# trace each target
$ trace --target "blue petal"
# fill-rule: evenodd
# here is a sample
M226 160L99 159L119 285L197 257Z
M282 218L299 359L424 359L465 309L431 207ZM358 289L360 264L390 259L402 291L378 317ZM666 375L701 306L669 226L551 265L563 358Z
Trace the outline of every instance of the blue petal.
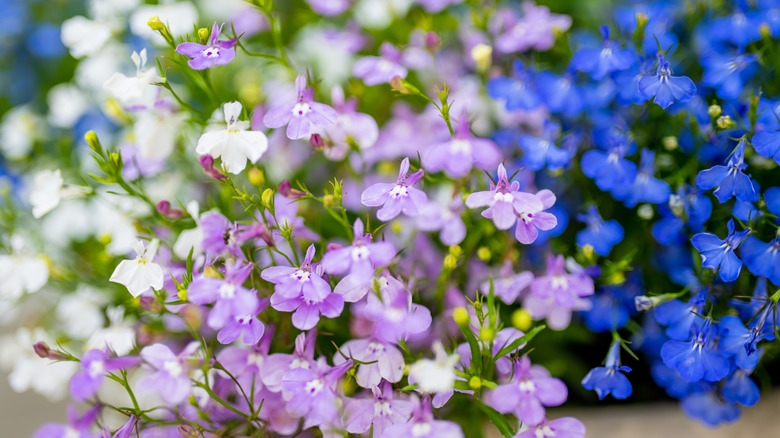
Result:
M766 190L764 194L764 199L768 210L776 215L780 215L780 187L771 187Z
M754 135L751 141L757 153L764 157L773 159L777 161L780 160L780 132L772 131L761 131Z
M723 388L722 393L725 399L729 401L738 403L744 406L752 406L756 404L760 397L759 389L753 380L744 372L735 372L726 382Z
M691 238L691 242L694 247L700 252L709 251L715 249L721 248L725 242L714 234L708 233L697 233Z
M720 278L725 282L732 282L736 280L740 273L742 265L742 261L737 257L733 250L727 250L720 265Z
M696 178L696 184L700 189L707 190L711 189L719 185L724 178L728 175L728 167L726 166L719 165L712 168L701 171Z

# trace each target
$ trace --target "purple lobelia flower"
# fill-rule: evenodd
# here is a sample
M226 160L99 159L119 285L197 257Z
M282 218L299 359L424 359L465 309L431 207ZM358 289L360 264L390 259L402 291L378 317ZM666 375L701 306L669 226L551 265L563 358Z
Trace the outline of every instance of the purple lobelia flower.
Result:
M268 303L261 303L255 292L247 290L242 286L254 268L254 264L249 264L238 261L227 261L225 265L225 279L214 278L203 275L194 280L187 288L187 300L199 305L214 303L214 307L210 310L207 320L208 327L219 331L217 338L220 343L226 344L234 341L243 335L243 342L248 345L255 345L263 335L264 325L256 317Z
M203 234L202 249L211 257L219 256L226 251L235 257L243 258L243 254L240 248L239 229L238 224L230 222L226 217L219 213L215 212L209 212L201 216L199 226Z
M339 397L335 391L336 383L353 365L350 360L340 365L327 369L323 367L317 370L302 368L296 368L287 372L282 379L282 391L283 397L286 402L286 410L295 417L304 417L303 429L315 426L329 426L338 421L338 414L337 401Z
M502 230L509 229L517 221L517 215L523 212L544 210L544 205L541 199L533 194L519 191L520 184L516 181L509 182L505 167L502 162L498 167L498 180L495 184L491 182L490 190L475 192L468 196L465 203L468 208L489 207L482 212L482 216L493 220L496 227Z
M495 296L500 298L505 304L511 304L516 301L522 291L532 283L534 276L530 271L524 271L517 274L513 270L511 261L506 260L501 268L498 278L493 278L493 292ZM490 291L490 281L486 281L481 284L480 290L483 295L487 296Z
M410 437L419 438L438 438L442 437L453 438L464 438L463 432L458 424L454 422L434 419L429 399L426 397L421 401L415 396L411 400L412 406L412 416L408 423L399 423L389 426L385 431L381 438L406 438Z
M352 0L305 0L315 12L325 16L332 16L339 15L350 7Z
M620 49L617 42L610 40L610 30L608 25L602 25L600 29L603 37L603 47L599 49L597 48L583 48L576 52L572 58L571 63L578 70L590 73L594 79L599 80L603 78L614 71L619 71L629 69L634 62L636 54L631 49Z
M417 216L420 210L427 202L426 193L413 187L424 176L424 170L420 169L407 176L410 166L409 159L405 157L401 164L398 177L396 183L377 183L367 188L361 195L361 204L370 207L382 207L377 212L377 218L383 222L390 221L402 212L406 215L412 217Z
M235 51L233 48L237 43L238 39L231 39L224 41L218 41L223 27L215 22L212 28L208 45L191 42L185 42L178 45L176 51L181 54L191 58L187 63L193 70L202 70L214 67L218 65L227 65L235 56Z
M152 373L139 381L138 388L144 391L158 393L164 402L170 406L177 405L187 399L191 392L192 384L188 375L190 367L188 360L199 348L199 342L192 342L184 348L178 356L173 353L169 347L159 343L153 344L143 348L140 353L142 360L152 367Z
M381 57L370 56L364 57L355 62L353 69L353 75L359 78L363 79L364 83L369 86L391 82L394 77L406 78L408 70L400 64L403 53L389 42L384 42L380 48Z
M540 366L532 365L527 356L515 359L515 366L514 375L510 382L500 385L486 395L486 403L503 414L513 413L524 423L531 425L536 425L545 420L545 411L544 406L558 406L565 402L569 393L565 384L559 379L551 377L548 371Z
M278 128L287 125L286 133L287 137L293 140L304 138L310 135L314 127L325 128L335 123L339 114L330 106L313 101L313 90L307 87L306 77L301 75L296 78L297 99L280 105L271 109L264 115L263 120L264 125L269 128Z
M383 241L372 243L372 235L364 232L364 226L362 220L358 218L354 223L353 229L354 233L353 245L330 250L323 256L322 265L327 274L341 274L348 273L348 277L341 281L345 284L340 289L337 284L336 293L342 293L346 302L355 302L361 299L368 292L368 285L374 277L374 269L389 266L397 251L391 243Z
M420 212L417 222L418 228L423 231L433 231L440 230L439 237L442 243L449 246L461 243L466 236L466 227L461 217L464 207L463 201L460 196L456 196L446 207L430 201Z
M46 424L36 431L32 438L101 438L101 435L93 433L90 430L102 408L101 404L97 404L92 408L79 417L78 412L75 406L69 406L67 411L68 419L68 424L62 424L52 423Z
M750 227L740 232L735 232L735 225L733 219L728 221L728 236L724 239L720 239L716 235L709 233L697 233L691 239L692 245L701 253L702 261L702 266L719 272L720 279L726 282L733 282L738 278L741 271L742 262L734 252L736 251L751 231Z
M371 388L373 397L348 399L345 406L347 414L344 424L348 433L361 434L372 429L375 436L382 437L385 429L394 424L398 424L407 422L412 412L413 407L411 401L394 399L392 385L388 382L383 382L382 384Z
M109 352L97 349L93 349L85 353L81 360L81 364L82 370L73 375L70 381L70 392L72 397L75 401L82 402L87 400L95 395L100 388L107 372L123 369L134 366L139 363L138 357L123 357L109 358Z
M586 430L584 424L578 419L571 417L564 417L553 420L545 420L527 430L518 433L514 438L584 438Z
M558 224L556 216L551 213L543 211L550 208L555 204L556 198L552 191L545 189L536 193L537 198L541 200L543 209L535 209L536 205L530 203L525 205L527 209L516 213L517 217L517 225L515 231L515 237L520 243L527 244L533 243L538 238L538 230L550 230Z
M736 366L744 370L752 370L757 365L760 355L755 344L762 339L773 340L775 336L771 329L771 324L766 324L772 309L771 305L765 308L763 312L751 320L747 328L738 316L730 315L722 317L719 326L719 333L718 350L727 356L734 356Z
M530 1L524 1L523 6L523 17L510 24L505 32L496 37L496 47L498 51L505 53L524 52L531 49L539 51L546 51L553 47L557 32L564 32L570 28L572 21L570 16L551 13L547 6L538 6Z
M392 344L378 340L369 338L351 340L345 343L334 357L334 364L339 364L351 359L359 361L356 376L357 384L367 389L379 385L382 379L393 384L401 380L405 363L402 353Z
M353 307L354 311L374 323L371 335L376 339L387 342L396 343L410 335L421 333L430 327L432 319L430 310L424 306L412 303L412 295L401 282L387 274L376 279L379 285L379 294L372 293L367 295L367 299L364 306Z
M314 345L316 338L316 329L307 333L302 333L297 336L295 340L295 348L292 354L277 353L267 356L263 362L263 367L260 368L260 377L263 384L268 389L273 392L278 392L282 390L282 379L287 372L293 369L299 368L310 369L319 366L313 359L314 353Z
M292 317L293 325L300 330L309 330L317 325L321 315L330 318L339 317L345 304L342 296L331 292L330 284L322 278L322 265L312 267L312 260L316 249L312 244L308 249L303 263L299 268L291 267L277 266L266 268L260 276L265 280L275 284L275 291L271 298L271 306L278 311L289 312L295 311Z
M349 151L354 147L364 150L371 148L377 141L379 137L379 128L376 121L371 115L357 112L357 99L353 98L347 100L341 87L335 84L331 93L333 105L339 115L336 122L326 128L315 130L323 141L321 147L326 158L335 161L343 160Z
M135 414L131 414L126 422L118 429L116 431L112 438L131 438L136 429L136 427L139 418Z
M691 79L686 76L672 76L670 65L662 53L658 53L658 68L655 76L645 76L638 80L638 89L641 96L647 100L653 98L653 102L665 109L676 101L683 102L690 101L696 92L696 87Z
M739 142L733 154L726 165L716 165L709 169L702 170L696 177L696 184L700 189L707 190L718 187L713 193L721 204L734 197L744 202L753 202L758 200L758 195L751 181L750 176L743 173L747 166L744 162L744 156L746 144L746 139L743 137Z
M591 370L581 382L584 388L591 390L595 390L601 400L610 393L617 399L625 399L632 393L632 387L626 376L620 372L630 372L632 369L626 366L621 366L620 359L620 341L615 341L611 346L609 350L606 362L605 367L597 367Z
M468 117L464 113L458 122L452 139L432 146L425 155L423 161L426 169L431 172L436 172L443 170L452 177L459 178L468 175L473 166L483 169L492 168L500 163L503 157L501 152L493 141L474 137L470 130Z
M572 310L586 310L590 309L590 303L582 298L594 294L594 284L592 278L585 273L582 268L572 269L571 275L565 271L563 255L557 256L549 255L547 259L547 275L536 277L531 284L531 293L525 297L523 304L535 319L546 318L549 326L554 329L561 330L567 327L570 322Z
M256 394L263 390L264 386L261 381L260 370L264 365L272 337L271 334L265 336L261 345L248 348L233 346L228 346L219 352L216 357L218 361L238 382L245 391L249 393L250 388L254 388Z
M724 355L715 351L711 341L711 318L707 317L701 326L696 330L692 339L688 342L669 340L661 348L660 355L665 365L670 368L677 369L681 377L688 382L696 382L702 379L712 382L718 382L729 373L729 361Z

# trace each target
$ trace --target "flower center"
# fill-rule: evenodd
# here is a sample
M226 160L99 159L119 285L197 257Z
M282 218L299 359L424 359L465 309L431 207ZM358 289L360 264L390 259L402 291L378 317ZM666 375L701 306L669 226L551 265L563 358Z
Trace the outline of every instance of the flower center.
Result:
M512 203L514 199L513 195L510 193L506 193L496 192L494 196L494 201L497 202L503 202Z
M527 379L523 379L518 384L520 391L524 392L531 393L535 392L535 385L532 381Z
M294 358L290 365L290 369L294 369L299 368L307 369L311 368L309 362L300 358L296 357L297 358Z
M308 103L303 103L299 102L293 107L292 112L294 116L298 117L302 117L304 116L310 112L312 108L311 107Z
M242 325L248 325L251 321L253 317L251 316L253 315L246 314L246 315L235 317L236 322L237 322Z
M451 153L456 154L461 154L470 155L472 150L471 144L468 140L462 139L454 139L450 145L450 149Z
M564 289L568 288L569 284L568 280L565 276L561 275L557 275L552 277L551 283L553 288L560 289Z
M354 246L352 250L351 254L353 261L357 261L366 259L370 256L370 252L366 246L361 245L359 246Z
M95 361L91 362L89 367L88 372L91 377L95 377L103 375L105 372L104 363L105 362L97 360L99 361Z
M219 48L213 46L203 50L202 54L209 58L216 58L220 56Z
M383 416L388 417L392 415L392 411L389 403L385 401L380 401L375 403L375 407L374 411L375 417Z
M417 437L427 435L431 432L431 425L428 423L417 423L412 427L411 431L413 437Z
M315 395L324 387L323 383L320 379L316 379L314 380L306 383L305 388L306 392L310 394L311 395Z
M219 294L221 298L226 299L233 298L235 295L235 289L236 291L235 285L225 282L220 287L218 291Z
M177 377L181 375L183 371L181 364L177 361L166 361L163 365L163 369L169 374L173 377Z
M290 277L302 283L310 282L311 274L309 271L303 269L299 269L291 274Z
M403 197L407 197L408 195L408 191L407 187L401 185L397 185L391 190L390 195L391 198L397 199Z

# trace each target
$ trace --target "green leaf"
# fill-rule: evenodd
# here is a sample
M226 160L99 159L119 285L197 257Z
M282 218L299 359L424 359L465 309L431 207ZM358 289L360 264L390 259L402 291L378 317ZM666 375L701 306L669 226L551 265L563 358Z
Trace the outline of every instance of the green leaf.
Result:
M507 420L505 416L494 409L480 402L479 401L479 406L483 412L487 415L488 419L494 424L503 436L507 438L511 438L515 435L513 430Z
M546 328L546 327L543 323L542 325L536 326L523 336L509 344L503 347L493 358L494 362L498 359L510 353L514 350L518 348L523 344L528 342L534 338L539 332Z
M482 357L479 343L471 329L469 324L463 324L465 325L459 326L465 337L469 345L471 354L471 366L470 368L472 375L482 376Z

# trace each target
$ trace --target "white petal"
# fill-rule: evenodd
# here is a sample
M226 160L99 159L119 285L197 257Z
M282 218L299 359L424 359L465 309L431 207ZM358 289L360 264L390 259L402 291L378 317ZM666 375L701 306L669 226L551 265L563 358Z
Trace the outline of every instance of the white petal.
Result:
M268 139L262 132L256 131L244 131L235 133L233 143L252 163L256 163L268 149Z
M229 135L227 130L219 130L206 132L199 139L196 151L199 155L210 155L215 158L221 156Z
M237 101L233 102L228 102L223 105L223 111L226 123L229 125L234 122L239 120L241 114L242 108L242 104Z

